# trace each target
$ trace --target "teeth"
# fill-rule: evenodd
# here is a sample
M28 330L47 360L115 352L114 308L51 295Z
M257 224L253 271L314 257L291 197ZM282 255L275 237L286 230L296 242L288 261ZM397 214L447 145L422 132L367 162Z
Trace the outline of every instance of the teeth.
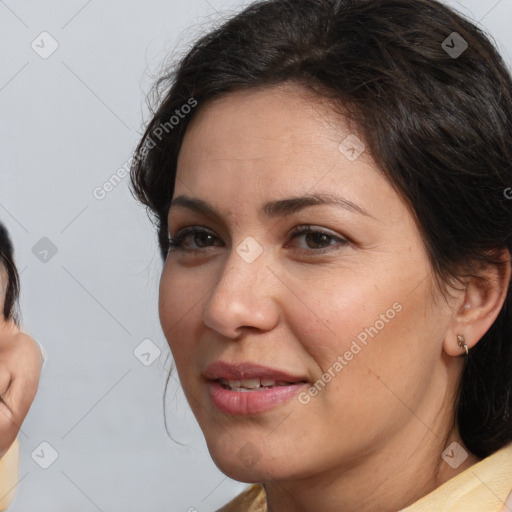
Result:
M241 387L247 388L250 389L254 389L260 387L260 381L259 377L254 379L245 379L241 381Z
M226 387L232 390L241 391L248 391L258 389L262 390L270 387L290 385L294 383L291 383L283 381L276 381L272 379L264 378L257 378L237 380L230 380L222 378L217 380Z

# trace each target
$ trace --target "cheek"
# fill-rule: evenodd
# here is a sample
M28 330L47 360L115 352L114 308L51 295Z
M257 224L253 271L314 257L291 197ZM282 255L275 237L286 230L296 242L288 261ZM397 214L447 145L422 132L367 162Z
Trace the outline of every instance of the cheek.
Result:
M160 281L159 296L159 314L161 326L179 370L182 361L187 361L192 358L194 346L193 326L198 324L197 319L201 312L200 310L206 288L197 286L189 279L185 278L185 273L175 269L171 265L165 264Z
M374 336L380 336L391 324L399 322L402 306L396 302L400 294L389 287L377 288L378 275L365 276L361 273L342 271L330 272L329 276L316 272L288 282L289 286L296 292L285 299L286 307L282 309L286 325L292 332L293 336L317 363L320 370L325 371L338 360L338 356L342 356L353 347L354 341L364 348ZM354 353L362 351L354 346ZM347 354L352 359L353 354Z
M314 362L312 379L327 381L324 389L329 388L324 399L317 401L330 407L351 409L360 399L373 406L383 399L389 399L394 391L404 397L413 397L415 392L410 383L424 384L424 379L438 354L435 342L443 328L439 328L443 321L430 306L430 289L426 281L411 293L414 283L420 280L420 272L406 276L397 269L381 268L371 274L342 272L338 277L332 273L329 279L317 275L315 279L303 278L292 283L296 295L287 302L286 323L293 332L293 337L309 355L309 361ZM388 275L403 276L391 282L387 279Z
M343 303L347 308L332 319L338 335L332 344L326 342L317 349L323 351L321 358L325 380L329 381L318 396L317 406L321 412L319 416L328 415L335 424L344 424L350 431L357 432L358 425L365 424L365 435L375 439L410 419L411 411L419 408L439 354L435 340L436 332L434 313L425 314L425 305L428 301L427 292L418 290L415 296L407 294L397 288L381 290L378 298L374 297L360 311L355 303Z

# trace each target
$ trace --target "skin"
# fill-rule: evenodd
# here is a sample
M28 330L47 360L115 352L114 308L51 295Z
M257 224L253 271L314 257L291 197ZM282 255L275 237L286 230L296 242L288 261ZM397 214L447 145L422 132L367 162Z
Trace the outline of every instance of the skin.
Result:
M12 319L6 319L0 312L0 458L6 453L16 438L23 422L36 395L42 368L43 358L40 347L35 340L19 328ZM3 311L4 296L0 296L0 311ZM6 276L0 274L0 278L6 280Z
M373 162L368 150L351 162L337 147L354 130L322 100L291 84L256 90L231 93L204 106L188 127L179 157L174 197L183 195L207 201L220 217L216 219L186 208L171 208L168 219L171 236L188 226L201 226L213 236L186 237L183 248L197 251L172 250L165 263L160 284L160 317L186 396L202 430L213 460L226 475L243 482L264 482L269 510L276 512L312 511L394 511L409 505L479 460L471 453L459 468L453 470L440 456L452 440L464 447L453 421L454 393L463 368L463 351L457 344L457 334L464 334L469 349L476 344L495 319L505 298L510 271L486 270L492 287L468 280L446 300L436 287L425 248L411 213ZM371 326L397 302L403 307L306 406L293 399L269 411L251 416L227 415L212 407L202 373L207 364L220 359L231 363L249 361L304 376L312 385L346 352L364 328ZM283 217L269 219L257 213L263 202L314 193L332 193L354 202L369 215L331 205L313 206ZM251 264L242 259L235 249L249 236L257 240L264 252ZM308 225L331 236L324 241L309 235L290 236L293 227ZM247 441L259 460L249 466L238 454Z

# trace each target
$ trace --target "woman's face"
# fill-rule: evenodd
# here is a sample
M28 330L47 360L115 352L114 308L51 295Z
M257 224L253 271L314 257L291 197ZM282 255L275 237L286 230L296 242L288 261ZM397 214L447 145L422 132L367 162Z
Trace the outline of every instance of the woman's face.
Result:
M205 106L189 126L180 152L174 196L168 219L170 234L176 238L190 226L200 232L184 235L181 248L172 249L165 263L160 286L160 318L186 395L203 432L214 462L228 475L241 481L304 478L345 464L349 466L388 447L414 452L429 433L446 399L441 390L447 375L441 348L450 326L451 310L443 300L437 300L427 254L411 214L352 133L327 106L297 87L281 86L256 91L232 93Z

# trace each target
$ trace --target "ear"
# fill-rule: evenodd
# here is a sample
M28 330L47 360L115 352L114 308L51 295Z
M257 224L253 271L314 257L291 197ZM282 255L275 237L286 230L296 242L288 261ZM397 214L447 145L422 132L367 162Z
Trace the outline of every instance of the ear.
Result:
M489 329L497 318L507 297L511 275L511 254L506 248L496 252L496 260L502 262L490 264L480 271L479 277L469 277L466 281L465 289L454 303L454 316L443 345L444 351L451 356L465 355L465 350L458 345L458 335L464 336L465 342L469 350L476 345Z

